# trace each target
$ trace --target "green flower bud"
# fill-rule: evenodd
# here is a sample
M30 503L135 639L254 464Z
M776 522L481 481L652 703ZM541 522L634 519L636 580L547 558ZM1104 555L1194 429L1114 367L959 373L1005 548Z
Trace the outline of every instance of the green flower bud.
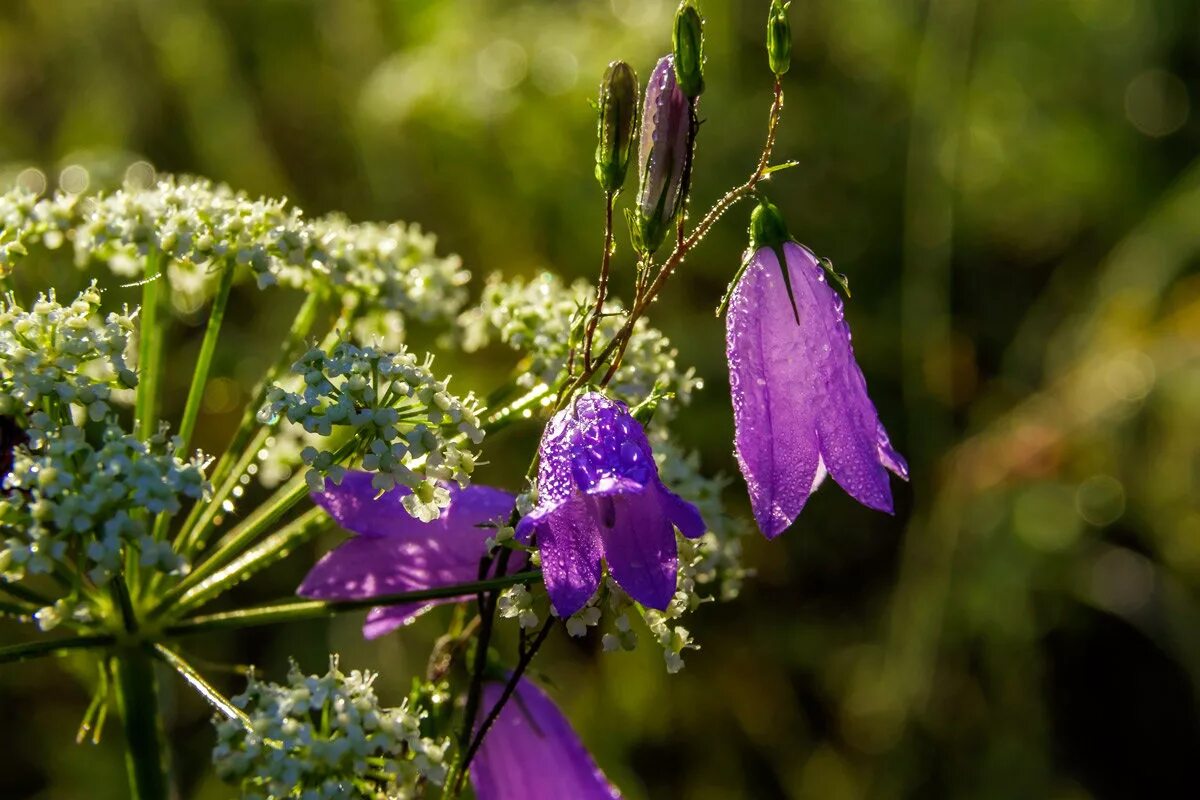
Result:
M595 176L604 192L618 192L624 183L632 154L632 148L637 122L639 92L637 76L631 67L623 61L614 61L608 66L600 87L598 103L598 120Z
M778 78L789 70L791 57L791 31L787 13L791 1L772 0L767 23L767 47L770 68Z
M764 197L760 199L759 205L752 211L750 227L750 246L753 251L765 247L776 249L782 248L783 244L791 240L786 224L777 206Z
M674 64L677 81L680 88L687 97L694 98L700 96L704 90L703 67L703 44L702 19L692 0L682 0L675 17L673 36Z

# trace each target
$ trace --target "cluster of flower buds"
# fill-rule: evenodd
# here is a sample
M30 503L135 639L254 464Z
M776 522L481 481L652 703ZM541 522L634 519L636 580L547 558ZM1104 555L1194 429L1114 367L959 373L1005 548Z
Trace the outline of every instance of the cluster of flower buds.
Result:
M259 800L328 800L418 797L419 787L427 783L439 785L445 780L448 739L435 740L422 735L421 723L427 714L405 703L395 708L382 708L372 686L376 675L356 670L346 674L339 670L337 656L331 656L329 672L322 676L305 676L294 663L285 684L268 683L251 676L246 691L232 700L249 719L214 719L218 740L212 757L219 778L239 789L241 797Z
M45 409L76 407L87 420L99 421L111 416L111 392L134 387L138 378L127 363L135 314L127 310L100 316L101 293L94 282L67 305L60 304L53 291L39 296L28 310L18 304L11 295L0 299L0 415L15 416L27 422L31 413Z
M464 348L470 353L497 339L528 357L527 369L516 380L523 388L531 388L540 383L553 387L566 373L573 345L577 343L593 290L583 281L566 286L556 275L544 274L528 282L521 279L505 280L495 274L487 280L479 304L459 316ZM677 405L689 402L692 393L704 385L693 368L682 368L677 361L678 354L669 339L642 318L635 326L624 358L609 387L610 393L632 405L640 404L658 388L675 398L660 405L655 419L668 420ZM602 335L613 336L624 321L616 314L603 317L598 329ZM607 305L608 311L619 311L620 305L614 302Z
M353 452L363 453L363 468L374 473L373 483L380 493L400 484L413 490L404 500L404 506L412 516L425 520L434 519L449 502L449 495L441 482L453 481L465 487L475 466L475 455L459 446L464 439L478 445L484 436L478 418L480 409L472 394L462 399L448 392L446 382L433 375L431 355L420 361L404 348L394 352L342 343L327 352L315 347L293 365L293 372L303 378L303 389L297 393L276 385L269 391L265 405L259 412L259 422L272 425L282 417L323 438L345 434L343 441L354 439ZM336 451L309 445L301 452L302 460L310 467L307 477L311 490L322 491L326 476L338 483L345 471Z
M98 445L92 443L83 428L71 425L56 429L42 411L33 416L29 445L15 450L12 469L5 477L0 502L0 522L19 534L0 544L0 577L18 581L27 573L48 573L70 548L87 567L87 575L95 584L104 584L121 568L124 548L136 548L143 566L167 572L180 572L186 565L167 543L150 536L148 515L178 513L182 498L200 500L210 489L203 476L204 459L199 453L185 463L174 454L179 442L166 436L165 431L143 442L111 423L104 428Z
M206 180L166 178L149 190L130 189L88 196L61 193L44 199L19 188L0 196L0 276L14 268L31 244L39 242L51 250L70 242L80 268L99 260L123 278L141 275L144 259L153 249L166 256L166 275L174 292L201 297L214 289L213 267L227 262L249 268L262 288L275 283L308 291L325 287L357 294L368 302L368 309L393 310L425 320L453 318L466 299L464 286L468 277L457 257L437 257L434 238L415 227L398 224L353 224L337 215L310 221L284 199L254 198ZM195 308L195 300L182 304Z

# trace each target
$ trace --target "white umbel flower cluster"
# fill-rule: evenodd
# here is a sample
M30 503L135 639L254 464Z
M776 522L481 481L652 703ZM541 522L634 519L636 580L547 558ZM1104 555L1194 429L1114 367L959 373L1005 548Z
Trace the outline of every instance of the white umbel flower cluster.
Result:
M382 708L372 686L375 674L355 670L347 674L339 671L337 656L331 656L329 672L322 676L305 676L294 663L284 685L268 683L251 676L246 692L232 699L249 717L249 730L242 720L215 719L218 741L212 755L218 777L237 787L243 800L342 800L347 797L368 800L414 798L427 783L440 785L446 776L445 756L451 742L421 736L421 722L426 714L405 704L395 708Z
M52 571L54 561L73 551L94 584L103 585L121 568L123 548L136 548L142 566L167 572L180 572L187 566L168 542L154 539L149 532L154 515L180 511L182 498L200 499L210 490L203 474L204 461L199 453L186 463L174 455L178 442L167 437L164 431L144 442L110 424L99 435L99 445L76 425L36 427L27 447L14 448L11 472L4 476L0 496L0 523L17 534L0 542L0 578L19 581L26 573L41 574ZM41 411L33 415L34 424L49 422Z
M33 411L77 406L88 420L98 422L111 416L111 391L135 386L138 378L126 361L134 328L134 313L127 309L102 318L100 314L101 293L94 282L68 305L59 304L53 290L38 297L30 310L18 305L11 294L0 299L0 415L15 416L26 420Z
M302 426L308 433L345 441L353 438L365 469L375 473L374 485L381 493L401 484L413 490L402 500L407 511L422 522L434 520L451 499L442 482L454 481L466 487L475 466L475 455L459 443L479 444L484 436L478 416L480 409L472 393L461 399L448 391L446 382L432 374L432 355L420 361L404 348L393 352L341 342L328 352L314 347L293 365L293 373L303 378L303 390L291 392L281 386L271 387L258 421L272 425L281 418ZM309 469L307 479L312 491L322 491L326 477L338 482L345 471L334 450L308 445L300 455Z
M532 280L505 280L496 274L488 278L479 303L459 316L464 348L470 353L497 339L530 358L528 368L516 381L527 389L540 382L553 387L565 374L573 346L582 348L583 328L594 301L594 289L581 280L567 287L556 275L543 274ZM608 389L613 395L634 406L649 398L656 388L674 395L676 404L685 404L702 385L693 368L682 368L677 362L678 354L669 339L642 319L636 324L621 365ZM596 332L595 352L625 323L619 303L610 302ZM658 413L668 417L674 408L672 402L663 402ZM576 369L581 363L582 354L575 352Z
M284 199L255 198L203 179L167 177L149 189L125 189L106 194L83 196L62 193L42 199L20 188L0 195L0 276L12 270L36 242L52 250L70 244L80 268L99 260L120 276L140 275L144 258L153 249L163 254L169 263L166 273L173 290L194 294L212 289L208 267L230 262L251 269L260 287L278 284L310 291L329 286L336 291L352 291L367 302L365 312L391 310L424 320L453 318L466 300L465 285L469 277L456 256L440 257L435 254L436 239L413 225L353 223L338 215L310 220Z

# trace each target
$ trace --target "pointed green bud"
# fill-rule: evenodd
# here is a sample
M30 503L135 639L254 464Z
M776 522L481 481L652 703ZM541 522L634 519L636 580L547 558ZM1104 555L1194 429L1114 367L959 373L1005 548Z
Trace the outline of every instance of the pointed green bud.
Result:
M783 248L784 244L792 240L779 209L766 198L761 196L759 204L752 213L750 227L750 248L753 253L765 247L773 250L777 258L784 284L797 324L801 323L791 283L791 278Z
M772 0L767 23L767 46L770 69L779 78L789 70L791 58L791 46L792 36L787 13L791 1L777 0Z
M595 158L595 175L604 192L618 192L624 183L632 155L632 148L637 122L639 91L637 77L632 68L624 61L615 61L609 64L600 87L598 103L598 141Z
M674 22L673 40L675 73L679 87L688 98L700 97L704 90L703 67L703 21L692 0L683 0L677 11Z
M780 249L784 243L792 240L778 207L763 197L752 213L750 227L750 244L752 251L765 247Z

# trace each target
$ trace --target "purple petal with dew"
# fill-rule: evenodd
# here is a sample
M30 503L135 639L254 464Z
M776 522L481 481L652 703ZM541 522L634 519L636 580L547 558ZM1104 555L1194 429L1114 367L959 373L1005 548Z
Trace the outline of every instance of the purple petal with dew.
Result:
M651 488L638 493L620 493L590 499L597 507L600 539L611 576L631 598L645 606L662 610L669 604L676 590L677 559L677 544L673 526L658 492Z
M522 678L485 737L470 767L470 776L478 800L612 800L622 796L599 769L558 707L530 680ZM503 684L490 682L483 686L481 707L486 710L493 708L503 693Z
M707 530L707 526L696 506L678 496L659 481L658 494L665 513L670 520L681 533L688 538L697 538L703 535Z
M892 511L891 491L885 468L907 477L902 458L890 446L855 360L840 296L826 282L823 269L809 250L789 242L783 248L800 325L796 321L775 251L765 247L756 252L732 298L727 319L727 343L736 431L736 450L760 529L770 538L779 534L793 522L827 471L855 499L871 508Z
M495 533L490 524L505 522L515 499L505 491L475 484L465 489L451 487L451 502L440 518L426 524L413 519L386 495L375 501L347 492L338 497L339 509L354 508L350 515L357 524L368 526L372 533L349 540L324 556L306 577L297 592L304 597L333 600L360 599L471 582L478 578L479 562L485 551L485 541ZM375 608L369 614L363 634L372 639L407 623L436 604L464 599L450 598ZM364 473L349 473L341 488L348 486L364 489L356 477ZM513 568L518 569L525 563L524 553L514 553Z
M541 557L543 579L553 607L560 617L566 618L583 608L599 586L601 577L601 548L596 520L591 515L586 498L576 496L545 511L533 511L522 523L521 532L524 537L535 532Z

